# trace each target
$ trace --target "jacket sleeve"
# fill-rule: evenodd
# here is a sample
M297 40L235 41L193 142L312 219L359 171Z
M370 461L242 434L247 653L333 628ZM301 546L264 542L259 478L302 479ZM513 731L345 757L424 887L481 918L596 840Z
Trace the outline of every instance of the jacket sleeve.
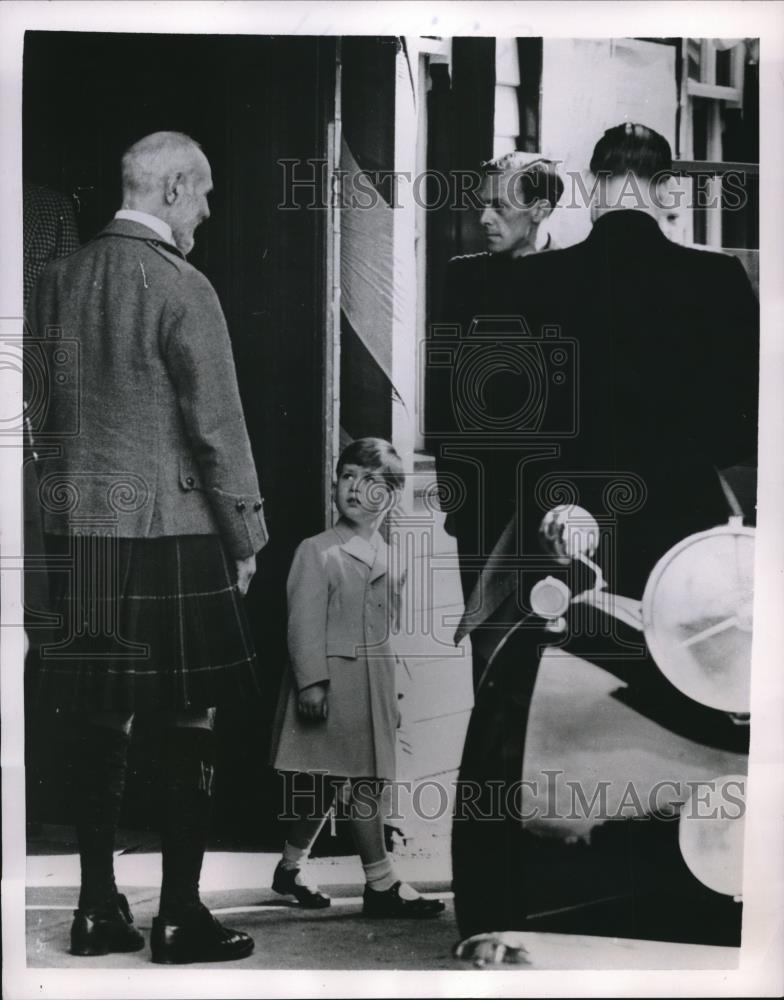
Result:
M162 349L169 374L177 391L180 408L199 472L201 486L206 492L222 537L230 554L236 559L247 558L265 546L268 537L263 512L263 505L240 400L228 331L217 296L206 278L197 271L190 269L179 277L178 294L169 298L162 316Z
M328 580L323 558L316 544L307 538L296 551L287 582L288 618L287 636L290 660L298 690L329 680L327 657Z

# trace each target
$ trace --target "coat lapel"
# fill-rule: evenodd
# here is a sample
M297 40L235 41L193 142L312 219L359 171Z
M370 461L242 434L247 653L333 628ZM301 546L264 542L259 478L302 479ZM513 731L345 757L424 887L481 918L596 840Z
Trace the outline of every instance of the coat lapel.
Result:
M345 527L338 524L334 529L341 543L339 548L368 567L370 571L369 582L373 582L386 574L388 567L388 547L376 531L371 540L366 540L355 534L349 532Z
M375 553L375 559L371 569L369 580L373 582L386 574L388 570L389 560L389 547L378 534L374 537L378 544Z

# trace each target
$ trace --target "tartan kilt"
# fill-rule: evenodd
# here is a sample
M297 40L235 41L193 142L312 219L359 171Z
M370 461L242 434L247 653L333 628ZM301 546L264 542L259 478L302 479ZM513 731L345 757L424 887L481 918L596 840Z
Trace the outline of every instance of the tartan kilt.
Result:
M67 536L47 535L53 612L61 617L53 641L42 646L25 685L34 703L72 711L199 710L245 699L259 693L254 646L241 595L236 587L236 570L218 535L197 535L139 539L76 534Z

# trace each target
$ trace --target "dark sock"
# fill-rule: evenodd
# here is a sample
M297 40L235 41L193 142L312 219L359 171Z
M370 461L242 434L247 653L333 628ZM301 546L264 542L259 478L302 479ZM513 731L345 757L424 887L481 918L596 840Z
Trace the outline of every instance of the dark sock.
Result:
M212 731L204 728L183 728L168 729L164 740L163 767L162 863L163 869L159 916L167 924L181 924L200 908L199 888L200 872L207 839L214 768L214 739Z
M88 724L79 734L75 758L74 795L76 810L76 829L81 863L81 883L79 907L87 909L110 906L114 903L117 891L114 876L113 855L116 833L123 796L130 736L124 732L105 727Z

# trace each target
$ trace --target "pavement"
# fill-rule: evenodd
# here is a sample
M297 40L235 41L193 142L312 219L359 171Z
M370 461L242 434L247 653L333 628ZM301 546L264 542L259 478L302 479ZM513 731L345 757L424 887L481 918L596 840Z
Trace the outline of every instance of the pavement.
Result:
M257 944L252 956L231 965L239 969L336 970L430 969L453 970L465 968L465 963L452 958L452 948L459 938L453 912L448 846L439 839L435 850L408 846L395 860L398 874L427 895L444 899L448 907L441 916L426 920L369 920L362 916L363 873L357 857L319 858L310 860L307 873L334 899L329 910L308 911L269 889L279 854L210 850L205 857L201 880L202 900L223 923L251 934ZM27 858L26 889L27 968L130 969L150 968L149 951L84 958L68 954L70 924L78 892L79 862L75 853L30 853ZM148 938L157 907L161 862L158 851L117 852L115 863L118 884L129 900L136 924ZM44 831L36 840L55 843L58 831Z
M445 900L446 911L429 920L370 920L362 916L362 881L360 865L356 858L319 858L311 861L309 871L333 899L327 910L304 910L268 889L278 855L214 851L206 855L202 879L202 900L223 923L252 935L257 947L249 957L219 968L226 970L373 972L480 972L486 963L474 961L478 952L467 950L466 961L455 958L452 950L459 939L445 860L421 857L397 858L398 873L427 895ZM497 943L492 949L505 972L542 970L732 970L738 967L739 949L563 934L508 932L496 937L509 957L500 958ZM78 858L74 855L38 855L27 858L27 969L122 972L129 976L149 970L178 973L150 964L148 948L133 954L78 958L68 954L69 931L78 888ZM117 855L118 883L130 902L136 923L147 938L157 909L160 854ZM193 963L186 971L215 970L215 965ZM492 995L483 986L476 995Z
M464 961L452 955L459 936L454 917L448 853L407 847L394 859L399 875L427 895L445 900L446 912L427 920L381 920L362 917L362 871L358 859L351 857L311 859L308 872L332 897L332 906L322 911L307 911L270 890L277 853L208 851L201 878L202 900L220 920L253 936L256 946L250 957L218 968L237 971L434 972L476 972L499 961L498 971L645 970L732 970L738 967L739 949L709 946L537 932L509 932L496 936L484 961L475 961L479 953L468 948ZM28 970L70 970L132 974L153 970L148 951L86 958L68 954L70 924L78 892L79 860L77 854L29 854L26 877L26 964ZM118 852L115 861L118 884L129 900L136 922L147 938L156 912L161 860L158 852ZM186 970L216 970L215 965L193 963ZM484 986L477 995L488 995Z

